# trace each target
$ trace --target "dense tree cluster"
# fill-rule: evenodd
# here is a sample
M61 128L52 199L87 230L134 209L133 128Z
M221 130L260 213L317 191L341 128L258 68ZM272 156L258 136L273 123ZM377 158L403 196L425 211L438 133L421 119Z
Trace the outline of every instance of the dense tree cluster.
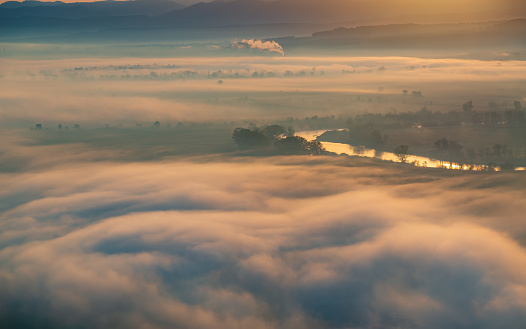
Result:
M232 137L234 141L237 145L239 149L249 149L269 147L271 145L271 141L268 137L261 133L261 132L243 128L236 128L233 133Z
M289 118L289 124L301 127L306 130L337 129L345 127L349 129L353 138L357 142L372 146L381 146L387 142L387 136L382 134L382 130L415 127L434 127L463 126L467 124L478 126L506 126L513 127L526 125L526 109L519 100L512 103L503 103L489 102L485 108L481 109L471 101L467 101L454 110L446 112L428 110L426 106L415 112L410 111L406 112L372 113L359 114L353 117L318 116L306 117L302 119L294 118Z
M287 130L278 125L270 125L260 129L254 126L250 129L242 128L236 128L232 136L239 149L244 150L268 150L273 153L285 155L313 155L322 154L325 150L320 141L308 141L302 137L294 135L294 131L291 127Z
M468 101L462 105L463 111L451 111L447 112L431 111L424 107L419 111L415 112L385 113L387 114L373 113L369 113L357 115L348 121L349 128L370 127L376 127L377 129L388 128L399 128L412 127L416 123L423 127L452 126L456 126L469 123L476 125L488 125L492 126L497 125L514 126L526 124L526 111L522 106L521 102L515 101L512 108L497 104L493 102L489 104L489 110L477 110L472 102ZM504 109L496 109L499 107L504 107Z
M285 154L289 155L294 154L310 154L315 155L323 153L325 150L321 143L318 141L308 141L304 138L299 136L288 136L288 137L278 140L274 144L275 149L278 154Z

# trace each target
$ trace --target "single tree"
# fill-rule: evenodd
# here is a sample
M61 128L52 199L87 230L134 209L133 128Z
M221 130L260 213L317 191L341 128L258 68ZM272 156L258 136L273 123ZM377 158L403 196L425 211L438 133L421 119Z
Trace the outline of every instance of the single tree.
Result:
M464 112L471 112L473 108L473 105L472 100L469 100L464 103L462 107Z
M394 150L393 152L400 162L405 163L410 154L409 155L408 149L409 151L409 146L407 145L398 145Z

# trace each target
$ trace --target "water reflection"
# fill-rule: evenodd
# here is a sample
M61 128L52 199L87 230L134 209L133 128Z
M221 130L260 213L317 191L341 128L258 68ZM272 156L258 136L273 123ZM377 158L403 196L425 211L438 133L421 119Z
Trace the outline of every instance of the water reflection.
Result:
M321 141L321 144L330 152L338 154L344 154L352 156L358 156L362 157L375 158L386 161L401 162L395 154L390 152L385 152L365 147L366 146L353 146L348 144L331 142L325 142ZM489 170L496 171L500 171L500 168L496 167L489 167L485 165L476 165L472 164L466 165L461 165L454 163L416 155L411 155L407 158L406 162L416 166L434 168L441 168L461 170L468 170L485 171ZM317 130L313 131L300 131L295 134L310 141L315 139L328 130ZM521 167L514 170L526 170L526 168Z

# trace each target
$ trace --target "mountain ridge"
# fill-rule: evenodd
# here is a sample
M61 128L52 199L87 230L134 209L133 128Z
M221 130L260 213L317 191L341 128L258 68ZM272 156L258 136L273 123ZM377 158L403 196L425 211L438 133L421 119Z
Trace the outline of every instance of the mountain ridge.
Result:
M186 7L171 0L143 0L121 1L112 1L107 0L103 1L66 3L59 1L52 2L32 1L24 1L22 2L10 1L0 4L0 17L4 18L35 17L66 18L74 19L79 18L110 16L118 17L123 16L144 15L153 17L169 12L185 8Z
M156 19L158 25L175 26L202 26L289 23L331 23L338 22L361 25L366 24L413 23L440 23L503 20L517 18L526 18L526 3L515 2L514 6L500 6L492 9L466 5L476 0L466 0L461 4L452 0L443 0L444 5L432 4L419 4L411 0L397 0L395 6L392 0L322 0L241 0L202 2L188 6L181 5L171 0L151 0L111 1L104 1L65 3L60 1L50 2L28 1L19 2L11 1L0 4L0 18L10 18L30 16L36 17L83 18L93 16L113 16L146 15Z

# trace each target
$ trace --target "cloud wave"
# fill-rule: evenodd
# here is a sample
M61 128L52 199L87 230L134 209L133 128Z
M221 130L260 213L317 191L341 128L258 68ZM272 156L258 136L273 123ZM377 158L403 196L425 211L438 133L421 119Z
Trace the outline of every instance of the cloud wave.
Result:
M484 174L474 173L446 177L423 169L409 176L403 167L378 166L365 159L282 157L263 159L200 157L141 163L98 162L71 162L2 176L5 188L0 196L3 207L0 216L0 324L4 327L97 328L306 328L369 327L438 328L450 327L483 328L518 327L526 325L526 255L523 238L526 231L522 220L524 191L521 173ZM492 210L481 214L481 206ZM16 198L17 204L6 202Z

